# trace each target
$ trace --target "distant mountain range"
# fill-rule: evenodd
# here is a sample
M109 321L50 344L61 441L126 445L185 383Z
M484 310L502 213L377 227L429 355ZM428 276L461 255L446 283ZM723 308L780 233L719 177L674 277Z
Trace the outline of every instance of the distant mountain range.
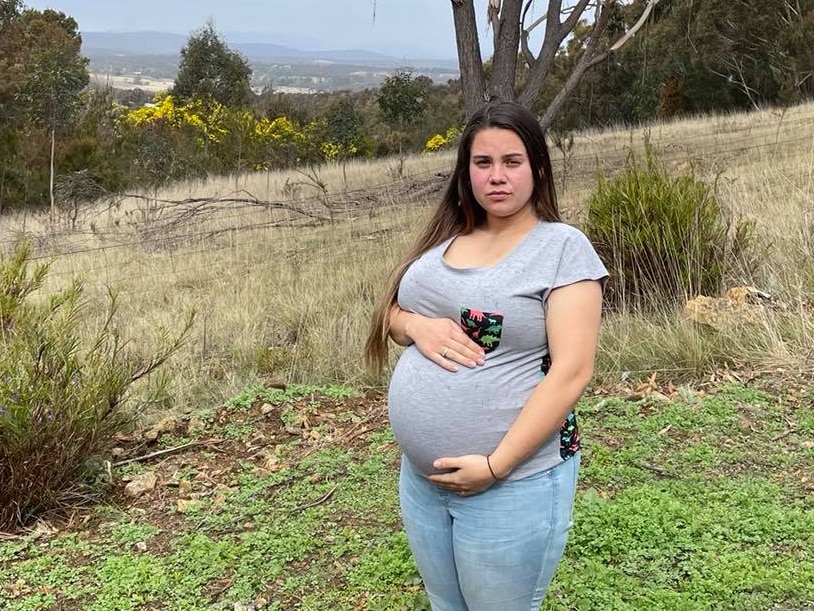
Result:
M391 57L383 54L364 50L350 49L310 51L267 42L231 42L228 35L224 35L224 41L233 49L241 53L250 60L268 62L326 62L387 67L409 65L457 70L456 62L447 60ZM188 35L150 31L136 32L82 32L83 43L82 48L84 54L90 58L115 54L141 56L177 56L188 41Z

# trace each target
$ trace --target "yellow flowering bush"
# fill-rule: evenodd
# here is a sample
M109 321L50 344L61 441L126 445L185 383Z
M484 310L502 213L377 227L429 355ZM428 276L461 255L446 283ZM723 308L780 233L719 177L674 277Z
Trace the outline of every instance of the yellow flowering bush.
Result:
M173 95L164 93L156 96L150 104L132 110L122 106L115 107L120 138L131 143L136 152L135 168L149 168L150 174L160 178L171 172L191 170L218 173L240 171L244 168L263 170L330 161L338 161L354 157L359 151L357 144L333 141L328 135L325 120L317 120L301 125L284 116L273 118L258 118L251 110L229 108L213 100L194 99L182 105Z
M449 143L442 134L434 134L425 144L425 152L435 152L442 149L446 147Z
M331 162L335 162L354 157L359 151L358 147L354 144L344 145L340 143L330 142L326 142L321 145L321 151L326 161Z
M279 117L272 120L265 118L256 121L253 131L258 143L272 145L283 143L295 143L302 140L305 137L287 117Z
M197 135L201 144L220 142L227 133L225 126L230 111L220 103L213 101L194 100L185 105L177 105L174 96L162 93L156 96L153 102L136 109L122 113L120 119L130 126L137 129L165 125L172 129L181 130L188 129Z
M436 134L429 138L425 144L425 152L432 153L449 148L456 143L460 135L460 129L456 127L449 127L444 134Z

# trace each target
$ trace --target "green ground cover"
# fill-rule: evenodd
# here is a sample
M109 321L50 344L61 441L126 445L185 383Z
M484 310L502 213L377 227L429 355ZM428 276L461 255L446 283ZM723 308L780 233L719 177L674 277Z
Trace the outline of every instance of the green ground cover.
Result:
M215 411L197 413L150 448L131 442L142 453L198 442L190 449L116 467L108 505L76 511L67 522L52 521L55 533L45 529L0 543L0 607L9 611L81 609L90 611L228 609L428 610L399 520L397 493L398 451L388 427L381 394L360 395L342 387L271 389L257 386ZM814 610L814 393L779 384L759 390L735 383L700 394L687 389L623 398L601 395L587 397L579 407L583 436L583 467L572 535L563 561L543 610ZM133 501L122 494L123 480L149 470L157 474L157 489Z

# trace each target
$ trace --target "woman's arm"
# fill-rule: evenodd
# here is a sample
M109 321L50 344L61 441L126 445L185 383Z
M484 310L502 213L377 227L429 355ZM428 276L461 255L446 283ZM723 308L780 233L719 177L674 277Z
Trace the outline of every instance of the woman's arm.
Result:
M545 377L537 386L513 423L487 461L484 456L473 455L438 459L433 466L439 469L452 469L449 473L430 476L431 480L456 492L472 493L484 489L494 482L493 474L500 479L508 476L515 467L535 452L561 425L578 400L592 377L601 317L602 293L600 282L587 280L552 290L547 301L546 316L546 329L552 365Z
M484 350L463 331L458 323L449 318L432 318L404 310L394 304L389 313L390 337L396 343L403 346L414 344L423 355L449 371L457 371L457 363L471 368L484 364Z
M585 388L592 378L601 317L602 295L600 284L595 281L584 281L556 289L549 295L546 316L546 326L551 363L550 369L543 380L539 383L516 419L490 457L491 465L499 479L505 477L519 464L535 452L561 425L581 396Z

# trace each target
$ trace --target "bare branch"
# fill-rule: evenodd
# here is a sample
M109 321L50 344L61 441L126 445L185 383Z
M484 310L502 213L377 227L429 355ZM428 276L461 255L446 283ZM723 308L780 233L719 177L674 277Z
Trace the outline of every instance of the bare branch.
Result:
M574 8L566 19L562 24L565 29L565 33L566 35L574 29L582 15L588 6L591 0L581 0ZM616 1L614 0L604 0L597 4L597 13L607 9Z
M608 53L610 54L616 52L625 46L639 31L644 25L650 16L654 7L658 4L660 0L649 0L649 1L642 14L635 24L609 48Z
M584 74L590 67L600 41L602 32L606 29L610 16L610 10L603 5L597 7L597 15L594 27L582 56L572 70L563 86L549 105L541 119L541 123L546 130L551 125L557 112L576 87ZM526 103L529 107L533 99Z
M526 28L524 29L524 33L527 35L531 33L534 29L543 23L547 18L548 14L543 14L535 21ZM523 12L523 17L522 21L525 23L526 16L529 10L533 4L534 0L528 0Z
M487 11L487 19L492 29L493 35L494 53L497 54L498 44L501 28L500 18L501 0L489 0Z
M545 21L548 15L543 15L529 26L526 28L524 26L528 12L533 4L534 0L528 0L523 10L521 20L521 50L524 60L528 66L533 65L536 60L528 45L528 39L531 31Z
M563 41L574 27L566 25L572 22L574 17L578 18L592 0L580 0L564 23L559 22L562 4L561 0L551 0L548 5L547 22L543 43L538 58L529 65L529 75L523 91L518 98L519 102L526 106L530 107L542 88L553 65L556 54ZM603 0L607 2L613 0Z
M156 458L178 453L193 447L201 445L202 441L195 441L167 449L154 452L149 454L118 461L112 464L112 467L117 467L136 462L141 462L150 460Z

